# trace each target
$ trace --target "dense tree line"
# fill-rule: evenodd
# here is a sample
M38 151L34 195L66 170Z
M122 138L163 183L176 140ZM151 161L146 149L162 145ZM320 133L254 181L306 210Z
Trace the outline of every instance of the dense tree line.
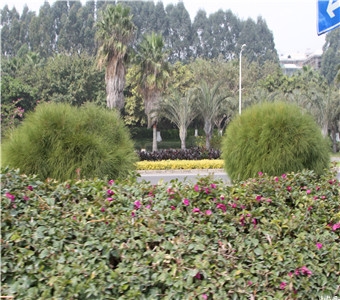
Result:
M187 62L198 57L215 58L221 55L226 59L231 59L237 56L241 45L247 43L247 48L244 54L251 61L256 60L262 63L267 60L278 61L272 33L267 26L266 22L260 17L255 21L251 19L241 20L229 10L225 11L221 10L208 16L203 10L199 11L192 22L183 2L176 4L170 4L165 7L162 2L142 1L127 1L124 5L129 6L133 16L132 20L137 28L133 45L134 49L141 42L144 34L154 32L163 36L166 50L168 49L170 62L181 61ZM1 50L4 57L12 57L17 55L21 47L27 47L31 51L36 52L41 56L46 58L54 54L63 52L72 53L80 53L85 52L90 55L94 55L97 50L97 44L95 39L96 21L108 4L104 1L90 1L83 5L78 1L57 1L50 5L47 1L42 5L38 13L33 12L26 6L21 14L14 8L10 9L7 5L1 10L1 40L2 46Z

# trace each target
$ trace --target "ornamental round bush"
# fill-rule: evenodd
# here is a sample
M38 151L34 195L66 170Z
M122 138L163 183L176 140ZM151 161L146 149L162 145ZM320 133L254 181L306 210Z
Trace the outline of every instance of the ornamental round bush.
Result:
M109 177L114 178L126 175L129 171L134 170L137 159L131 138L127 129L116 112L101 108L93 104L87 104L79 108L67 104L47 103L38 106L35 112L30 113L19 127L14 130L2 144L2 154L3 164L14 168L18 168L25 174L37 174L41 179L51 178L62 180L77 178Z
M228 127L222 143L222 157L225 162L225 169L232 180L244 180L248 178L253 177L259 172L267 173L274 176L289 172L297 172L305 169L314 170L319 175L323 173L325 169L329 167L329 157L328 144L326 140L322 135L318 126L310 115L302 112L298 106L282 102L276 102L272 103L263 103L253 106L246 110L232 121Z

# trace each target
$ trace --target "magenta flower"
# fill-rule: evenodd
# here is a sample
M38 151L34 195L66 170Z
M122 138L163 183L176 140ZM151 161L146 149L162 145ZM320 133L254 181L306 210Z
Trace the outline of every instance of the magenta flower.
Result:
M217 187L216 184L213 183L209 186L213 189L215 189Z
M286 288L287 284L286 282L281 282L280 286L280 290L281 288L282 290Z
M291 192L292 188L293 187L289 186L287 187L287 191Z
M261 195L257 195L256 197L256 201L259 201L257 202L261 201L262 197Z
M30 184L28 187L27 185L27 189L31 191L33 191L33 188Z
M149 205L146 205L145 207L146 209L150 209L151 207L150 203Z
M184 200L183 198L183 203L185 206L189 206L190 202L186 197Z
M233 208L237 208L237 204L235 203L231 203L233 204L228 204Z
M206 209L205 214L209 216L210 214L211 216L212 212L211 210L207 210Z
M300 268L300 271L301 275L307 275L308 277L312 275L312 271L311 271L305 266L304 266Z
M194 187L194 191L197 192L201 191L200 190L199 186L196 184Z
M140 201L138 200L134 202L134 207L136 210L140 209L141 205L142 205Z
M253 218L252 221L253 225L254 223L254 228L256 228L257 223L257 219L255 218Z
M220 199L222 202L225 198L225 196L223 195L222 196L221 194Z
M203 300L207 300L208 298L209 297L205 294L202 294L202 298Z
M337 223L332 226L332 230L334 231L340 228L340 223Z
M226 205L221 203L218 203L216 207L218 208L216 209L220 209L224 212L226 212Z
M133 210L131 213L132 218L133 217L135 217L135 212Z
M192 212L195 213L199 213L200 211L200 209L195 207L196 208L193 208Z
M210 189L209 188L205 188L205 192L206 194L210 194Z
M318 242L317 244L316 242L316 246L319 250L320 249L323 247L323 244Z
M313 207L311 206L309 206L307 210L309 211L312 210Z
M276 177L274 178L277 183L279 180L279 179L280 178Z
M310 192L312 191L308 189L306 192L308 194L312 193Z
M101 210L101 212L105 212L106 211L105 207L103 207L99 210Z
M258 172L258 176L260 177L264 175L263 174L262 172Z
M287 176L286 174L282 174L281 176L284 180Z
M172 205L170 208L172 209L170 210L175 210L176 208L176 207Z
M107 193L109 196L114 195L114 193L110 188L109 190L108 188Z
M200 280L201 278L202 280L202 275L198 272L195 276L195 278Z
M23 198L26 202L27 201L29 200L29 197L25 195Z
M6 191L5 196L13 202L15 200L15 196L11 194L8 192L7 193Z
M318 199L318 196L314 196L313 199L316 200Z
M253 284L252 281L248 281L247 283L249 286Z
M113 181L112 179L108 181L108 185L110 185L110 186L114 184L114 179Z
M114 199L112 197L108 197L107 200L108 201L110 202Z

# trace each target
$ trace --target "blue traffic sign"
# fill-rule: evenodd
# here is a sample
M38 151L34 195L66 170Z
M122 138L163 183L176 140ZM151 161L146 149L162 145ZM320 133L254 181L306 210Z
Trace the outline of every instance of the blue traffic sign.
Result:
M318 35L320 35L329 31L339 26L340 26L340 0L318 0Z

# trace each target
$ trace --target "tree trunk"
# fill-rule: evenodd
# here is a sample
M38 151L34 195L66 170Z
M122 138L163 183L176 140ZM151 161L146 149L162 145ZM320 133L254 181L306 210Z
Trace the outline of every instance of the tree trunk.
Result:
M123 94L125 83L125 67L123 62L114 57L109 63L106 70L105 79L106 83L107 101L107 107L111 109L116 108L119 112L124 106L124 94Z
M336 131L336 127L333 125L332 124L331 131L332 145L332 149L333 153L337 153L338 149L337 148Z
M184 127L180 127L179 130L179 135L181 142L181 149L186 149L186 143L185 143L187 132L185 127L183 126Z
M209 150L210 148L210 144L212 136L212 124L211 120L206 120L204 125L204 129L206 136L206 149Z
M157 147L157 128L156 121L153 125L153 137L152 150L153 152L158 150Z

